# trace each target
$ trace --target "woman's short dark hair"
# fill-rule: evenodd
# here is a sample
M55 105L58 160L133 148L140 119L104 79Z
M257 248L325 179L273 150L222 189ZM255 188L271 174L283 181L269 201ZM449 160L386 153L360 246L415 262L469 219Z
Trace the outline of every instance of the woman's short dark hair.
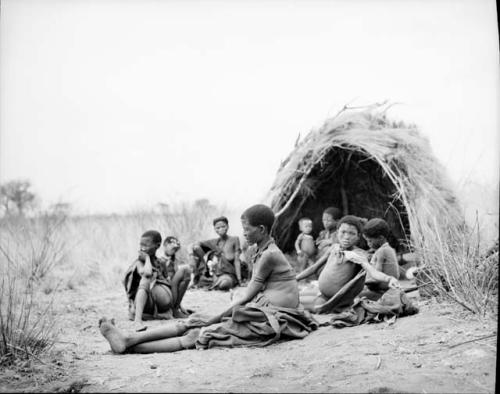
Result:
M154 230L149 230L145 232L144 232L141 237L142 238L146 237L151 238L151 239L155 244L157 243L161 243L162 239L161 235L158 231Z
M368 221L363 227L363 234L367 237L371 238L375 238L379 236L383 236L387 238L390 232L389 224L383 219L379 218L373 218Z
M241 216L242 219L248 220L249 224L253 226L257 226L261 225L265 226L268 232L270 232L275 220L275 216L272 210L267 206L262 204L258 204L250 207L245 210Z

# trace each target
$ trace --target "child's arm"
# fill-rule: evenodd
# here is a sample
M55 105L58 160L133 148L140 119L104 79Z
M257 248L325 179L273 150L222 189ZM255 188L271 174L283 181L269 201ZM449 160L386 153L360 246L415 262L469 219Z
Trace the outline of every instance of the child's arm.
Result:
M301 243L303 235L301 232L297 238L294 245L297 255L300 255L302 252L301 247Z
M234 248L234 265L236 273L236 275L238 283L241 283L242 278L241 277L241 268L240 257L241 251L239 239L238 237L235 237Z
M384 248L381 258L382 258L382 271L386 274L393 277L398 278L399 276L399 267L396 254L393 248Z
M385 274L379 271L372 266L365 257L358 254L354 252L349 251L345 251L345 259L359 265L369 273L374 280L384 283L387 283L389 287L394 288L401 288L399 281L395 278L391 276Z
M153 269L149 255L141 251L139 253L139 257L137 266L137 270L140 276L145 276L143 277L150 278L153 274Z
M326 253L312 265L300 273L296 276L296 280L301 280L306 278L312 275L320 268L325 264L330 254L330 251Z

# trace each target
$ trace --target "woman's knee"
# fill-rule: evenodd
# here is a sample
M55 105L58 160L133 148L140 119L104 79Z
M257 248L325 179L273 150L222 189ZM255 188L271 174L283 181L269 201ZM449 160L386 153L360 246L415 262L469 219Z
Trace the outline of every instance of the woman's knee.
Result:
M180 267L179 268L179 272L183 280L190 280L191 275L193 271L192 272L192 268L188 265L184 265Z
M162 312L167 310L171 308L172 301L172 297L170 292L166 289L161 286L155 286L152 291L152 297L159 311Z
M148 293L150 292L151 278L146 277L142 276L138 286L138 290L142 290L141 289L147 292Z
M221 290L228 290L232 288L233 286L233 280L230 278L221 278L219 282L218 287Z

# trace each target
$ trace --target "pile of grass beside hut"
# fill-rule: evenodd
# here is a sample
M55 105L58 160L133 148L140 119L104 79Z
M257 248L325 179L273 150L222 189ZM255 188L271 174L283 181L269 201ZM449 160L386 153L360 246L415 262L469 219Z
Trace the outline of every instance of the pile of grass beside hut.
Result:
M322 228L320 213L329 206L337 206L346 214L352 214L369 219L375 217L385 218L391 227L395 238L392 243L399 251L414 250L433 272L428 279L438 291L450 294L471 309L470 303L463 301L462 294L456 294L454 284L458 277L464 278L464 272L458 272L453 262L445 262L441 251L450 252L450 248L459 247L463 249L464 235L467 231L463 214L444 168L433 154L428 141L418 130L416 126L390 120L386 115L389 106L384 103L358 109L345 108L335 116L327 120L321 128L312 131L300 141L281 165L266 200L278 217L272 232L279 246L286 252L293 252L293 243L299 232L297 221L304 216L311 217L316 233Z

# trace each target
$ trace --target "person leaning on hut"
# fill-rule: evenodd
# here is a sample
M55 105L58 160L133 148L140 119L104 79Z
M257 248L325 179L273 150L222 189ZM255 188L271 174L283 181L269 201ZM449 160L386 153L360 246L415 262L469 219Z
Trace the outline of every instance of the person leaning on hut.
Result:
M218 262L215 265L214 276L210 275L210 281L208 285L210 289L227 290L231 289L241 282L241 271L240 258L241 250L238 236L228 236L228 219L223 216L213 219L214 230L219 237L214 239L196 242L192 246L192 253L195 260L194 276L194 284L204 285L203 280L207 270L208 258Z
M317 328L317 324L308 313L303 310L299 303L299 291L293 268L270 236L270 232L275 218L271 208L259 204L251 207L244 211L241 218L244 235L249 244L257 244L257 252L254 256L254 274L243 295L233 300L228 309L214 317L206 319L192 316L186 321L169 324L142 332L125 332L116 328L113 321L103 318L99 321L100 332L107 339L114 353L138 353L171 352L193 348L209 348L217 346L264 346L282 339L291 339L302 338L308 335L310 331Z
M371 277L380 282L387 283L389 287L399 287L399 282L394 278L378 271L368 263L365 251L356 246L361 235L361 219L355 216L346 215L337 224L338 243L333 244L328 251L311 266L297 275L297 280L302 280L312 275L322 268L319 276L317 288L305 288L300 296L301 303L306 310L319 313L339 313L351 307L355 297L363 290L365 275L363 269L370 273Z

